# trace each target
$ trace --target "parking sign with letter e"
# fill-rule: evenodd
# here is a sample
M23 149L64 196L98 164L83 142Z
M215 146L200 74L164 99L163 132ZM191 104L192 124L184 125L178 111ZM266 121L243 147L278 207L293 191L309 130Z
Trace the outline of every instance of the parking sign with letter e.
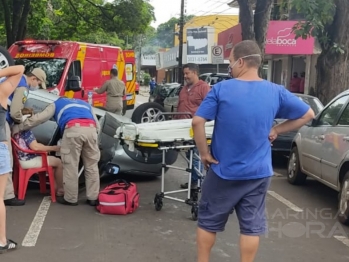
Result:
M212 49L212 64L224 64L224 60L223 47L222 45L217 45L219 46L213 46Z

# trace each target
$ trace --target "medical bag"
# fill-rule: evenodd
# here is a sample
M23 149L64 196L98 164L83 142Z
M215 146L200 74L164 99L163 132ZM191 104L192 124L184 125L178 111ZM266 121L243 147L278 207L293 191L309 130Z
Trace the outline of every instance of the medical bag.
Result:
M98 211L102 214L120 215L124 215L132 213L139 207L139 193L137 192L137 188L136 184L120 179L111 183L104 189L99 193L98 200L98 204L96 207Z

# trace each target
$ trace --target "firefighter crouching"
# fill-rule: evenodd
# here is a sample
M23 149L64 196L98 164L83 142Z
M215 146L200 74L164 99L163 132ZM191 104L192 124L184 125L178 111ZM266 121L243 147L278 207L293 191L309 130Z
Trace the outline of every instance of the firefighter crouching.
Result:
M22 114L22 110L27 99L30 90L35 90L39 88L39 85L41 85L43 89L46 89L46 75L44 71L40 68L36 68L22 76L20 81L13 93L9 96L8 101L8 108L6 116L6 133L10 155L11 167L13 167L13 160L11 138L11 134L10 127L15 123L21 123L23 115ZM25 204L25 200L20 200L16 198L14 192L14 188L12 178L12 173L9 173L8 179L5 191L4 201L5 205L10 206L21 206Z
M62 134L61 148L60 152L63 165L63 175L64 197L57 197L57 202L66 205L76 206L78 203L78 182L79 178L78 173L79 161L81 156L83 163L86 182L86 187L87 203L92 206L97 205L98 194L100 189L100 182L98 164L100 157L100 153L97 136L100 128L99 122L90 105L86 101L72 99L61 97L53 103L47 106L45 110L28 118L22 123L13 127L12 132L13 135L23 130L28 130L47 121L53 116Z

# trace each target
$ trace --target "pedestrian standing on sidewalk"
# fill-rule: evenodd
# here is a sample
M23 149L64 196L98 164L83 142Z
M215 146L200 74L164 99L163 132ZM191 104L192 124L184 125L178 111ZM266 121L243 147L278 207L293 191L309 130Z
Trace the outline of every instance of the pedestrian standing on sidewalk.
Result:
M284 87L262 79L258 76L258 71L261 64L261 52L255 41L245 40L234 46L230 58L230 63L233 79L221 82L214 86L200 106L192 122L195 140L203 163L208 172L203 183L201 199L199 203L197 236L198 262L209 262L210 254L216 238L216 233L224 230L230 214L235 210L239 221L240 231L240 262L253 262L259 247L259 236L264 234L266 230L265 198L273 173L271 158L271 143L279 134L298 129L314 117L314 113L307 104L302 101ZM205 131L205 121L215 120L214 130L210 152L207 145ZM274 118L290 119L273 127Z
M182 113L189 113L192 115L184 114L175 116L175 119L185 119L192 118L195 114L198 108L210 90L210 86L206 82L199 79L199 68L197 64L190 63L183 66L183 70L184 78L186 84L181 90L179 94L177 112ZM193 162L191 182L191 189L196 189L198 184L198 175L194 168L199 168L199 159L193 156ZM185 189L188 188L188 183L180 184L180 187ZM189 160L190 152L187 152L187 157ZM194 153L198 154L196 147Z
M24 72L24 66L18 65L20 66L13 66L0 70L0 78L7 77L4 81L0 83L0 149L0 254L13 249L17 248L17 243L11 240L8 240L6 236L6 212L4 200L5 190L9 174L12 172L11 161L7 138L6 133L6 127L7 101L9 97L13 92L16 88L19 83Z
M149 84L150 89L149 93L150 95L153 94L153 90L154 91L156 87L156 83L155 78L152 78Z

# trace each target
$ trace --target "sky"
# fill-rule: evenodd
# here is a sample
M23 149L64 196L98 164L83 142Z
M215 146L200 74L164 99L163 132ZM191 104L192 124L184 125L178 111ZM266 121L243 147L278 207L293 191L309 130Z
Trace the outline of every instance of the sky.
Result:
M238 9L231 8L226 4L232 1L230 0L185 0L186 4L186 15L191 15L200 16L216 14L238 14ZM173 17L179 17L180 13L181 4L181 0L150 0L149 2L155 7L155 12L156 22L151 23L153 27L157 27L160 24L166 22Z

